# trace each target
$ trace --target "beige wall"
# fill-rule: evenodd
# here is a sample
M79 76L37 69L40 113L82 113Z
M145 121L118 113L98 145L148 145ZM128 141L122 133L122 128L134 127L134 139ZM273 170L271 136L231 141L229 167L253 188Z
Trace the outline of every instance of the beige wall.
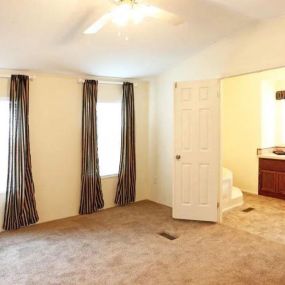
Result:
M234 185L240 188L244 191L258 194L258 159L256 153L257 148L260 147L261 141L261 85L260 74L254 74L226 79L221 82L222 105L221 109L222 115L222 162L223 166L231 170L234 176Z
M149 171L150 175L151 198L156 201L168 205L172 205L172 159L173 155L172 151L173 147L173 87L175 81L185 81L207 79L222 78L226 76L234 75L282 66L285 66L285 59L284 55L285 43L284 36L285 22L285 18L279 18L245 29L230 37L216 43L185 60L181 63L157 77L150 80L150 113L153 118L150 122L150 139L155 145L150 145L150 154Z
M41 222L64 218L78 214L80 194L81 148L81 118L82 96L82 84L77 84L77 77L70 77L51 75L36 74L36 79L30 83L30 137L33 173L36 192L37 206ZM149 195L147 172L148 164L148 83L138 80L138 85L135 89L136 129L137 173L137 200L147 199ZM115 193L117 178L104 178L102 182L105 204L105 208L112 207ZM7 90L1 93L1 97L7 95L9 83L8 79L0 79L0 90ZM101 97L116 87L100 86ZM1 224L3 217L3 213L0 219Z

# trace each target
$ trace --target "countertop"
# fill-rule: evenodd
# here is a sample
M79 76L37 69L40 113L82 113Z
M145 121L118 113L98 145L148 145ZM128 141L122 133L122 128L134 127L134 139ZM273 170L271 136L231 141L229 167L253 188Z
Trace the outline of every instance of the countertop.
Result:
M272 153L266 153L258 155L259 158L268 159L284 160L285 160L285 155L279 155Z

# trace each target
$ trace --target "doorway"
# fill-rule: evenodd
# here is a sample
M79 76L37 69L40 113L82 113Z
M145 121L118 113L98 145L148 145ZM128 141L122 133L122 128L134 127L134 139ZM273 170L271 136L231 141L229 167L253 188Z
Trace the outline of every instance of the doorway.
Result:
M278 92L285 90L285 68L270 70L232 77L221 80L221 143L222 167L230 172L232 184L231 192L221 188L221 202L223 210L223 221L226 225L258 235L264 238L285 243L285 225L284 221L285 215L285 201L280 199L285 188L285 156L275 154L274 151L285 151L285 100L276 100ZM236 201L226 209L227 199L236 187L242 194L242 201Z

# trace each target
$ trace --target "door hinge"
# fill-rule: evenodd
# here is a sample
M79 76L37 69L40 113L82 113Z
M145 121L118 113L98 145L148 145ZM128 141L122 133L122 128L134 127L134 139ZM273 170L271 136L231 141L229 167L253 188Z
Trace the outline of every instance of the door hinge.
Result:
M175 82L175 88L177 88L177 82Z
M217 97L220 98L220 92L218 90L217 95Z
M217 202L217 208L220 208L220 202Z

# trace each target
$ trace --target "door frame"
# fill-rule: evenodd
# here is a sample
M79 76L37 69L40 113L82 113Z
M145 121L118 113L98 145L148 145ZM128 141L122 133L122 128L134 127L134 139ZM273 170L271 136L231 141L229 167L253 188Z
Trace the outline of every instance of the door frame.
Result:
M217 200L218 203L217 208L217 223L222 223L223 217L222 208L221 210L222 191L221 186L222 188L222 173L223 175L222 166L222 127L221 129L222 123L222 115L221 108L222 104L221 91L221 85L222 79L218 78L219 79L213 79L218 81L218 90L217 95L219 99L219 107L218 111L219 115L219 174L220 178L218 179L219 183L218 187ZM201 81L214 80L212 79L209 79L205 80L196 80L182 81L178 81L174 82L173 89L173 110L172 108L173 116L173 122L172 120L173 128L173 138L172 145L173 143L172 154L172 173L173 177L172 188L172 206L175 201L174 200L175 178L176 180L175 169L175 159L174 159L176 154L175 135L175 122L176 102L175 98L176 94L176 89L179 83L187 83L195 81Z

